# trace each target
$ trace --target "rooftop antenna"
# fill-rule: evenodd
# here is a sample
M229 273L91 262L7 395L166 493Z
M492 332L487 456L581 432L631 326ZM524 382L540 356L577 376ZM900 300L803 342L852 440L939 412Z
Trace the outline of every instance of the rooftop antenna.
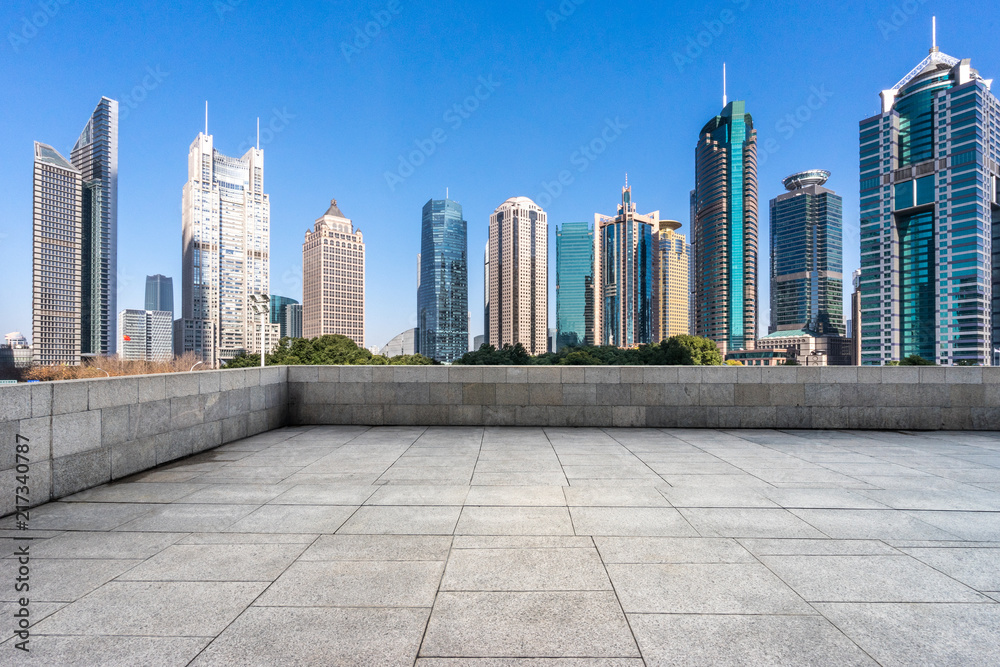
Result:
M937 44L937 38L936 15L932 19L932 46L931 53L935 53L939 51Z
M208 101L206 101L205 104L205 134L207 137L208 133Z
M626 171L625 178L625 188L628 189L628 174Z
M261 149L260 148L260 119L258 116L257 121L257 150Z
M450 188L446 187L446 199L450 199Z
M727 82L726 63L724 63L723 66L723 109L728 105L727 86Z

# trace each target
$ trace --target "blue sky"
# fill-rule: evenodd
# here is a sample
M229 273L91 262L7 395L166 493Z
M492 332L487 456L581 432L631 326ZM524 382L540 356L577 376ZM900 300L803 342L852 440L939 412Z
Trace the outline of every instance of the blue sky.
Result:
M175 302L180 306L181 202L188 147L203 127L204 100L210 103L209 130L219 151L236 156L253 141L257 116L264 128L265 187L271 196L271 292L300 299L302 236L333 198L364 233L367 246L367 345L380 345L415 324L416 272L421 206L449 189L469 221L470 282L473 334L482 333L482 259L490 213L509 196L529 196L546 205L550 223L550 326L554 326L554 225L614 212L627 171L640 212L658 211L687 225L696 133L721 107L721 63L728 62L730 99L745 99L760 136L761 154L761 328L768 322L767 200L781 193L784 176L811 167L833 171L829 185L845 199L845 274L858 267L858 121L878 113L878 91L891 87L928 53L931 16L937 14L942 51L971 61L987 78L1000 75L997 11L984 3L936 1L815 3L711 0L706 3L584 0L509 0L503 3L389 0L323 2L244 0L193 0L123 3L100 0L7 0L0 16L0 128L0 249L5 267L4 289L0 291L0 330L30 333L32 140L47 142L67 154L102 94L120 100L119 308L142 307L145 275L159 273L175 277ZM573 178L550 202L542 196L565 169Z

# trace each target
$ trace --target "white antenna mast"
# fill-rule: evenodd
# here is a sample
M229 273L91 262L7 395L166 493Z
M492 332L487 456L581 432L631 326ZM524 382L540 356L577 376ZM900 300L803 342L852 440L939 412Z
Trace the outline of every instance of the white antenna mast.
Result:
M261 149L260 148L260 119L258 116L257 121L257 150Z
M936 16L932 17L932 53L938 52L937 39Z
M723 65L723 89L724 87L723 96L723 109L728 105L727 86L726 62Z
M208 133L208 101L206 101L205 104L205 134L207 137Z

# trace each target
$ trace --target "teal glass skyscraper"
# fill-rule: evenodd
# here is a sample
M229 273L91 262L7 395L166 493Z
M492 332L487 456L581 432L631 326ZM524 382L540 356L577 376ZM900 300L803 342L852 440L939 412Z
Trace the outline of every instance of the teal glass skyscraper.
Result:
M843 297L842 198L824 186L831 172L820 170L812 170L790 176L783 182L787 192L770 201L771 316L770 333L803 330L819 336L844 336Z
M659 226L659 211L646 215L638 214L627 179L622 191L622 199L615 217L595 215L595 282L597 293L595 300L595 333L598 344L629 348L653 342L653 233Z
M289 323L289 314L288 307L300 304L297 300L287 297L276 295L270 295L269 310L269 314L270 324L279 324L279 334L281 338L290 337L296 338L301 337L301 325L299 328L298 335L294 335Z
M694 287L691 306L694 313L695 334L714 340L723 354L733 350L754 348L756 338L757 314L758 206L756 133L751 115L746 112L744 101L735 101L725 105L721 113L703 127L696 150L696 183L692 202L694 221L692 238Z
M594 345L594 235L591 226L585 222L569 222L556 229L556 245L557 259L556 266L557 326L557 351L569 346Z
M966 61L942 54L935 44L926 58L894 87L881 93L883 113L860 122L860 226L861 230L860 327L862 365L882 365L916 355L943 365L994 363L993 347L1000 338L1000 317L997 265L1000 242L1000 166L1000 105L988 82Z
M430 200L422 209L421 256L417 303L419 338L418 353L444 363L452 363L468 352L469 344L467 223L463 218L462 206L453 200Z

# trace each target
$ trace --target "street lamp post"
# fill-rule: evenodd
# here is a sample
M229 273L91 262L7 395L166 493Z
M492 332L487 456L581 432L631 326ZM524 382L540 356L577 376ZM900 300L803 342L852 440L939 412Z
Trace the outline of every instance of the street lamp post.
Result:
M194 369L198 366L204 364L204 361L199 361L193 365L189 371L189 372L193 372Z
M96 369L101 371L105 373L106 377L111 377L109 372L108 372L102 368L98 367L95 366Z
M261 316L260 343L260 350L261 368L265 368L265 355L266 351L265 340L265 334L266 322L269 312L269 304L270 300L267 295L257 294L251 294L249 298L250 300L250 306L255 315Z

